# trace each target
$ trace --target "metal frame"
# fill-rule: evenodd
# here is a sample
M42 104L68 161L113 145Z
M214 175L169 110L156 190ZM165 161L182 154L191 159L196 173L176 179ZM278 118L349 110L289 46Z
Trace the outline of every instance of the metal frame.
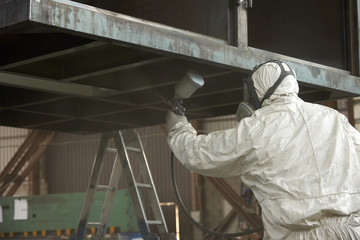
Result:
M360 95L360 78L352 75L347 71L341 70L310 62L248 47L242 44L238 47L231 46L224 41L206 36L139 19L66 0L25 0L21 1L8 1L0 8L0 28L2 28L26 21L52 26L74 34L109 41L113 43L142 49L171 56L181 57L195 61L225 67L234 70L249 71L255 66L270 59L276 59L288 62L297 73L299 82L325 88L337 90L356 95ZM16 8L19 15L9 16L5 12L13 12Z
M0 72L0 84L30 89L39 90L61 94L74 96L89 97L103 97L112 95L117 93L112 90L96 87L72 83L56 81L55 80L35 78L36 77L23 76L15 74L9 73Z
M357 22L355 22L356 26L357 33L355 33L356 42L355 43L356 48L357 48L355 53L356 57L356 65L357 63L356 70L356 74L360 74L360 42L359 44L360 38L360 0L353 0L353 6L355 9L355 15L356 13L355 19L357 19Z

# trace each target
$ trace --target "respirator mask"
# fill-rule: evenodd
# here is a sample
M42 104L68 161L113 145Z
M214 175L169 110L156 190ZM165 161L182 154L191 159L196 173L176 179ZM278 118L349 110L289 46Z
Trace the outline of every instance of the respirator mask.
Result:
M296 78L295 72L290 68L287 64L277 60L271 60L256 66L246 80L244 81L243 94L244 101L240 103L237 109L236 118L238 122L244 118L251 116L253 112L261 107L264 101L270 97L285 78L290 75L294 76ZM281 68L281 72L278 78L273 85L273 86L268 89L261 101L260 101L255 89L254 84L252 77L255 72L261 67L269 63L275 63Z

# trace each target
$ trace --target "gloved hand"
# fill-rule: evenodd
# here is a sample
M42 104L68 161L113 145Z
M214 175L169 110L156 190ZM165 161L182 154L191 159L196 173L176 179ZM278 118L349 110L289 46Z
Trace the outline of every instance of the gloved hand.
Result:
M176 114L172 111L168 111L165 120L166 118L166 129L168 133L172 127L177 123L179 122L183 122L186 123L187 121L187 117L186 119L185 115L181 116Z
M182 105L183 103L183 99L172 98L172 99L167 100L166 103L169 107L170 106L172 111L178 115L184 115L185 109Z

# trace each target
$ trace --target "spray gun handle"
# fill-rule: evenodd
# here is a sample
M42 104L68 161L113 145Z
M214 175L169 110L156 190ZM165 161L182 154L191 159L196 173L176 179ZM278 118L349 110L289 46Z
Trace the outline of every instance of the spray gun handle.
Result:
M168 100L167 103L171 108L172 111L176 114L180 116L184 116L185 115L184 112L186 111L185 107L182 106L183 102L183 99L180 99L175 98Z

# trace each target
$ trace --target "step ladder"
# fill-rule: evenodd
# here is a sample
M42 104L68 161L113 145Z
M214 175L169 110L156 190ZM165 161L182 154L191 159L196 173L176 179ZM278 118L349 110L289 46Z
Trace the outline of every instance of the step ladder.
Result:
M102 239L106 232L108 219L109 219L115 195L115 190L117 189L121 173L126 177L128 188L137 218L139 227L142 235L145 240L150 240L159 239L156 234L151 233L150 226L155 225L162 239L176 239L173 234L169 234L150 171L147 161L139 135L133 130L126 130L108 133L104 133L101 138L96 156L93 164L92 171L88 188L83 205L77 232L77 239L83 239L87 227L97 227L96 237ZM103 164L104 154L107 152L112 152L116 154L108 186L98 185L99 177ZM88 220L96 191L107 191L101 216L99 222L88 222ZM133 164L136 164L139 169L139 175L141 175L143 182L137 182L135 178L133 169L130 162L129 156L134 157ZM153 215L154 219L148 219L146 213L143 201L144 196L148 199L148 205ZM110 140L115 146L110 147Z

